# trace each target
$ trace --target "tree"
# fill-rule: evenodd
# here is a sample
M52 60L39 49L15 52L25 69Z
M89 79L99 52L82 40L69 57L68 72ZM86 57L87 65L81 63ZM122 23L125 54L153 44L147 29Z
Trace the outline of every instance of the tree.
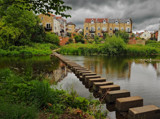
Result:
M129 34L124 31L116 31L115 35L118 37L120 37L125 41L123 42L128 43L129 38Z
M32 35L35 31L35 27L39 24L39 20L37 16L30 11L25 11L27 10L20 9L14 6L10 6L6 11L5 14L6 15L2 17L0 21L0 35L4 42L5 46L5 47L9 45L24 45L30 42L31 37Z
M82 35L76 35L74 36L76 43L80 43L78 42L82 43L86 43L85 42Z
M48 32L46 35L45 42L51 43L56 45L59 46L60 41L58 36L53 33Z
M56 16L57 14L62 16L63 17L69 17L71 16L64 13L65 12L68 10L72 10L70 9L72 8L66 5L63 4L66 3L62 0L0 0L0 13L1 15L6 11L8 7L12 6L12 5L18 8L27 10L31 11L31 10L35 12L37 14L41 13L49 15L48 13L52 13L55 12Z

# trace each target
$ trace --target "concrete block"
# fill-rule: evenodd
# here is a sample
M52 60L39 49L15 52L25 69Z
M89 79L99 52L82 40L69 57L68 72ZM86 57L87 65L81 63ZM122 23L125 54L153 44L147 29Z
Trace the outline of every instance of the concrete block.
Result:
M105 96L105 101L108 103L115 103L117 98L130 97L130 92L126 90L118 90L116 91L108 91L106 97Z
M93 83L96 82L105 82L107 80L104 78L98 78L94 79L89 79L88 83L89 87L93 87Z
M109 81L105 81L107 82L93 82L93 90L95 91L99 91L100 86L113 85L113 82Z
M141 97L137 96L132 96L134 97L119 98L116 100L116 109L121 112L129 111L129 108L138 107L144 106L143 105L143 99Z
M94 75L92 76L85 76L84 79L85 83L89 84L88 83L88 80L91 79L100 78L100 76L98 75Z
M156 107L158 106L152 105L149 105L141 107L131 108L129 110L128 119L160 119L160 108Z
M99 90L102 95L109 91L118 90L120 90L120 86L118 85L108 85L104 86L100 86L100 89Z

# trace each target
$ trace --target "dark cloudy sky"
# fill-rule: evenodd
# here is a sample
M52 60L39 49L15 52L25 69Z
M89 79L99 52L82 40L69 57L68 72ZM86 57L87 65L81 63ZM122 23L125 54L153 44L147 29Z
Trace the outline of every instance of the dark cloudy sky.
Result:
M72 17L68 19L67 20L67 21L71 21L77 25L77 27L79 27L83 28L84 19L87 18L94 18L92 17L101 18L132 18L133 22L133 29L134 31L147 30L151 31L158 30L160 18L160 0L64 0L66 4L71 6L72 8L72 10L68 12Z

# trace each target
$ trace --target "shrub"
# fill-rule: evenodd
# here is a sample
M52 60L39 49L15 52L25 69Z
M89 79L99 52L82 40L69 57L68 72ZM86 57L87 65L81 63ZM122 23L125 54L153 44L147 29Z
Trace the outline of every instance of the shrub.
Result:
M85 42L82 35L76 35L74 36L76 43L85 43Z
M115 36L113 36L111 37L106 39L106 41L103 49L104 51L103 52L109 55L120 55L124 54L125 49L126 47L125 43L121 37L116 38L118 37Z
M58 47L60 42L60 41L58 36L53 33L48 32L47 34L46 32L46 35L45 42L57 45Z

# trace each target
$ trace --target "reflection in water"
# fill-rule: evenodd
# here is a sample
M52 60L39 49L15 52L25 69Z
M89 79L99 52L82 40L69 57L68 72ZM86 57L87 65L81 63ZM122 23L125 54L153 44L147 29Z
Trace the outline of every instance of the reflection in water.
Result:
M130 91L132 96L136 96L138 95L144 98L144 104L147 105L153 104L159 106L160 106L160 101L159 103L160 96L158 92L160 91L160 63L158 62L148 62L150 63L145 62L144 58L138 58L118 57L96 56L86 56L88 57L82 56L64 56L70 59L81 65L86 67L94 72L95 72L108 80L113 81L115 85L116 84L121 86L121 89L126 89ZM41 75L49 79L51 83L56 82L58 82L58 86L56 86L65 90L70 90L72 87L74 91L76 91L79 96L86 97L86 98L95 96L95 98L99 98L99 94L98 96L96 92L92 93L92 89L87 89L77 77L71 72L67 69L65 65L56 58L47 56L47 57L20 58L0 58L0 69L8 68L12 69L18 73L21 74L26 73L30 73L34 76L38 76ZM109 113L110 119L121 119L121 115L119 113L111 112ZM115 107L112 105L107 105L107 109L111 111L115 111Z

